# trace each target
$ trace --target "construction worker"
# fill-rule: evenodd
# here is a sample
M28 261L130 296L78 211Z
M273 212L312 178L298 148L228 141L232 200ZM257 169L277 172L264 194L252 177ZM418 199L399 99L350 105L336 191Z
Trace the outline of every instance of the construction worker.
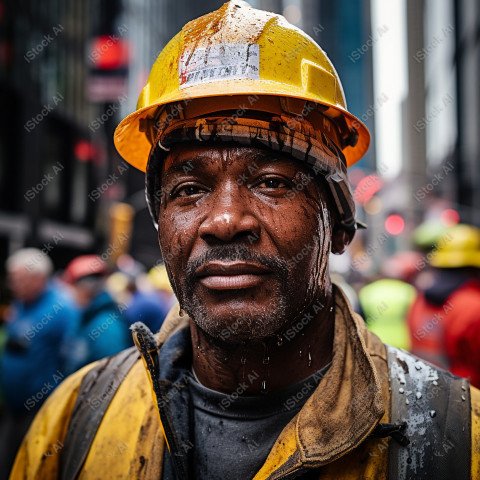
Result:
M131 345L127 334L128 330L123 317L124 308L118 305L110 293L106 290L105 282L108 271L108 266L99 255L81 255L70 262L65 270L63 279L72 290L76 302L80 308L81 318L76 328L70 330L65 348L66 370L70 373L94 361L119 352Z
M412 284L419 271L416 265L423 260L421 254L411 251L406 251L397 253L383 262L381 270L382 277L361 288L358 295L362 314L370 331L374 332L383 342L391 346L407 350L410 348L409 333L407 323L407 314L416 296L416 291Z
M468 225L460 224L449 228L439 240L437 246L429 255L431 268L429 279L417 297L409 313L408 322L413 352L420 357L469 379L474 386L480 387L480 235L480 229Z
M89 366L66 380L40 412L18 455L12 478L258 479L307 478L338 479L479 478L479 393L463 380L436 369L399 350L385 346L353 312L340 289L331 284L328 271L329 252L342 253L354 235L357 224L345 169L364 155L370 139L366 127L347 111L339 77L325 54L312 39L277 15L257 10L240 1L230 1L216 11L187 24L160 53L139 99L137 111L122 120L115 133L116 148L127 161L146 172L147 201L157 230L163 259L180 306L172 310L155 338L141 323L132 326L136 348Z

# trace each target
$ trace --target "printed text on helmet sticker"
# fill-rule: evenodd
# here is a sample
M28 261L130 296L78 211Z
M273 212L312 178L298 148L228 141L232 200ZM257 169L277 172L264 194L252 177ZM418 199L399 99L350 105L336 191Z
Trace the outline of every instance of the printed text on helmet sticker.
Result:
M259 79L259 48L258 44L235 44L229 43L227 44L214 45L210 47L184 51L179 61L179 66L180 88L185 88L195 85L224 80Z

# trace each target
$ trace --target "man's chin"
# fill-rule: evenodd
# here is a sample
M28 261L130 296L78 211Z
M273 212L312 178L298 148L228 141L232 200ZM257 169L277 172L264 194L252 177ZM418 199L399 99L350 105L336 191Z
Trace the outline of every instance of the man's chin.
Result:
M186 309L190 316L198 327L212 338L225 343L233 344L253 342L257 342L276 335L284 327L287 322L285 315L285 308L278 309L278 303L276 308L264 308L248 310L243 310L241 316L239 310L230 310L226 312L218 311L218 309L209 310L204 308L198 309Z

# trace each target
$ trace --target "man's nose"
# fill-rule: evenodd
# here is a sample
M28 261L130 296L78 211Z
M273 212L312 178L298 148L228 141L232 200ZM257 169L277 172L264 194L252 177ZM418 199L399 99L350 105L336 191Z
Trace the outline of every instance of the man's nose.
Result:
M218 193L213 200L213 204L211 209L202 223L199 228L199 234L201 238L210 243L215 241L228 242L239 240L249 240L251 244L259 238L260 230L260 225L255 215L251 212L248 201L241 191L241 186L229 184Z

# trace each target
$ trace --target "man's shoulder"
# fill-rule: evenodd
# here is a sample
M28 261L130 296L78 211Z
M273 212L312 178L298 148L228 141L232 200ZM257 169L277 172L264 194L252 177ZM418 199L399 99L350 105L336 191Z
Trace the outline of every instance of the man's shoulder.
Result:
M142 369L134 369L133 367L137 362L140 366L140 358L136 347L130 347L115 354L96 361L86 366L74 373L68 378L73 378L81 393L85 395L93 391L97 391L102 388L101 383L106 381L110 386L109 390L118 390L121 384L126 381L132 386L141 381L145 380Z
M101 400L110 400L124 382L128 382L128 388L133 388L140 383L146 380L142 368L133 368L136 362L140 366L139 356L134 346L115 355L98 360L87 365L65 378L46 400L36 418L46 417L51 422L56 416L51 416L52 411L63 411L64 418L70 418L77 404L83 401L88 401L93 395L98 394L104 389L108 389L108 395L103 395ZM79 398L80 394L83 398Z
M404 446L392 442L390 456L390 475L394 478L432 478L448 472L447 478L470 478L470 471L478 462L474 456L475 429L476 421L471 411L477 401L475 390L470 387L468 380L456 376L405 351L387 346L391 402L390 423L403 426L403 433L408 441ZM402 472L407 472L407 476L402 476Z
M430 386L438 386L439 378L447 384L454 382L459 382L463 385L468 384L468 380L459 377L446 370L427 361L405 350L388 345L385 345L387 357L387 361L389 366L390 377L397 379L402 384L406 384L408 380L414 384L420 384L422 388Z
M28 479L41 478L58 478L58 471L59 465L57 453L63 449L66 429L74 407L83 378L96 366L97 362L86 366L66 378L52 393L47 399L37 414L25 437L17 454L15 464L11 474L11 478L24 478Z
M363 324L360 329L361 334L364 340L368 354L378 363L379 360L387 368L381 376L388 376L389 379L394 378L399 378L404 382L407 377L416 382L422 382L429 381L434 387L439 377L445 377L446 381L462 380L462 379L443 369L407 351L384 343L376 334L372 332ZM361 315L355 314L356 319L359 324L364 323Z
M66 378L46 401L37 415L20 449L15 466L15 478L76 478L71 472L79 473L85 462L96 467L101 464L115 472L127 467L123 462L130 462L137 458L134 451L137 446L131 442L131 438L139 438L140 433L149 430L146 448L160 448L159 440L153 440L159 428L154 405L149 394L149 387L144 368L135 349L130 348L115 355L90 364ZM57 452L61 455L51 455L52 451ZM94 443L97 448L89 449ZM104 455L101 461L98 457Z

